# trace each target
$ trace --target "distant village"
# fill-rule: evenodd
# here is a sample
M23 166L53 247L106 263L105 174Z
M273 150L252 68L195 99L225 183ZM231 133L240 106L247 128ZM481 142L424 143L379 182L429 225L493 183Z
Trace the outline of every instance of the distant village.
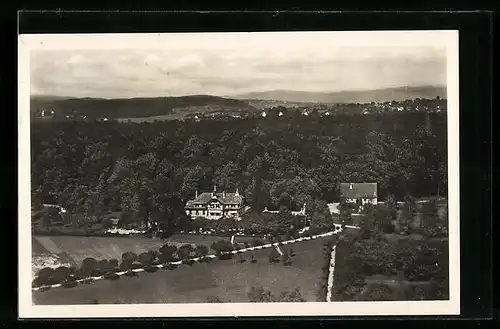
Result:
M417 99L401 101L379 102L366 103L310 104L302 106L277 106L263 109L259 111L255 111L228 109L217 110L200 113L190 113L180 117L176 116L175 119L192 121L209 120L232 120L245 119L259 117L265 118L282 117L292 114L313 117L320 117L341 114L370 114L398 112L422 112L439 113L447 110L447 101L438 97L434 99ZM91 121L106 122L115 120L124 123L128 122L147 121L148 118L128 118L90 117L75 110L69 112L60 113L59 111L51 109L37 109L34 114L35 119L46 121L56 119L59 121L63 120L72 121ZM168 114L165 118L168 120Z

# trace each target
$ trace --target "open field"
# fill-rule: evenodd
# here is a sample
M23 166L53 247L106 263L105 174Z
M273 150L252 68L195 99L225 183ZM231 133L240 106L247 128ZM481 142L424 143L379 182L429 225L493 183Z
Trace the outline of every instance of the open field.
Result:
M327 240L326 237L314 240L297 243L292 246L296 253L291 266L285 266L281 264L269 263L268 258L270 250L261 250L253 252L258 262L253 264L248 262L240 263L238 255L231 260L215 260L211 263L197 263L192 266L183 265L172 271L160 270L155 273L140 273L138 277L122 277L117 281L100 280L88 285L81 284L73 288L55 288L51 290L33 292L33 300L35 304L48 305L75 304L93 304L96 300L100 303L166 303L205 302L208 297L217 296L226 302L248 302L247 291L252 286L261 286L277 295L283 291L299 287L303 298L312 302L317 301L316 293L321 274L321 267L324 261L321 249ZM251 253L244 253L243 257L248 258Z
M33 248L32 253L34 257L43 254L48 254L59 255L63 254L71 259L70 263L81 264L82 260L88 257L92 257L98 260L105 259L121 259L122 254L126 252L133 252L137 254L151 250L157 250L164 244L169 243L178 245L190 243L193 244L203 244L209 246L222 237L206 236L175 235L166 239L152 239L144 237L87 237L65 236L33 236Z

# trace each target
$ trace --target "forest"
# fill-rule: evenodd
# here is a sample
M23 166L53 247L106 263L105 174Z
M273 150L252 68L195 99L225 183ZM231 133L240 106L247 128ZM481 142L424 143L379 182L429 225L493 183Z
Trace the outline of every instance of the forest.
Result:
M60 204L71 213L83 213L85 221L96 222L106 212L119 211L129 214L131 222L152 219L170 224L184 218L184 206L186 201L194 197L196 191L211 191L215 183L219 189L231 192L238 188L254 212L259 212L266 206L270 209L299 209L305 202L311 217L325 215L327 202L339 201L339 186L341 182L378 182L379 201L390 196L402 201L408 194L416 198L436 195L447 196L447 134L445 113L402 112L305 118L301 115L278 118L249 118L242 120L169 121L146 123L88 122L57 122L32 124L31 141L31 175L32 203L35 208L42 203Z

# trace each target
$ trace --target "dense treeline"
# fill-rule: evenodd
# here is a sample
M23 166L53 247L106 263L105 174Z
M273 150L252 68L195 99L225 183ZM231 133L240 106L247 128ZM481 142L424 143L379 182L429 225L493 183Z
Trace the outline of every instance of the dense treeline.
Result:
M318 217L326 211L326 202L339 200L339 182L377 182L381 200L390 194L401 200L407 193L415 197L446 194L446 115L441 113L407 113L358 115L338 115L330 117L306 118L300 115L278 118L190 122L173 121L136 124L107 123L59 122L33 125L31 142L33 203L57 203L72 213L84 213L87 219L97 219L105 211L122 211L130 215L130 220L144 220L151 218L172 223L183 217L185 202L194 196L196 190L211 190L216 183L219 190L234 191L237 187L255 212L266 206L271 209L297 209L307 202L308 212Z

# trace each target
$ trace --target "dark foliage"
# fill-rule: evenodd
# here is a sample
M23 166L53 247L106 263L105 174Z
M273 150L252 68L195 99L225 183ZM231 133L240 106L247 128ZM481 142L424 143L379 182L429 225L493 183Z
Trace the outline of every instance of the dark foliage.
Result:
M326 228L330 222L323 200L334 200L340 197L338 188L339 182L350 181L378 182L380 199L390 194L401 200L407 192L416 197L432 195L446 191L446 114L440 113L409 112L366 115L337 115L329 117L308 118L289 116L276 120L249 119L245 120L186 122L176 121L136 124L81 122L59 122L32 125L32 183L33 199L62 205L72 214L82 214L79 225L89 226L102 220L110 209L122 211L120 226L132 224L141 225L155 218L167 234L180 230L191 222L185 215L183 208L187 200L193 197L195 190L210 190L214 181L227 190L234 190L237 185L256 215L266 206L270 209L283 209L280 215L263 222L273 233L290 234L301 225L288 215L287 209L300 209L305 202L312 226ZM262 220L255 223L251 220L239 222L247 234L262 229ZM95 234L88 230L86 234Z

